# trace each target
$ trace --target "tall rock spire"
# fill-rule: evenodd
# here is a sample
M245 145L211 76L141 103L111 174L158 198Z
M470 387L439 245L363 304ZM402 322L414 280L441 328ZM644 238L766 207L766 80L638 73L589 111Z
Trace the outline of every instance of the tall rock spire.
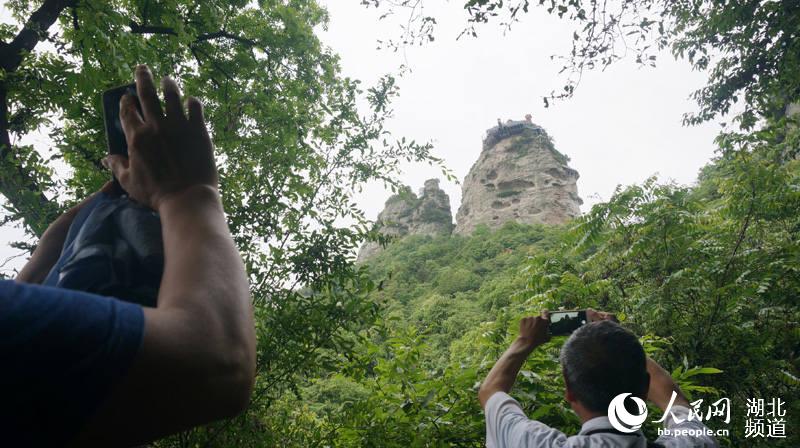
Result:
M543 128L533 123L529 115L522 121L498 122L498 126L489 129L483 143L483 151L465 179L462 188L462 202L457 214L455 232L459 234L471 234L479 224L485 224L494 230L509 221L555 225L564 223L580 214L581 199L578 195L576 182L579 176L578 172L568 166L568 158L556 150L550 138Z
M425 181L424 186L420 191L418 196L409 190L392 196L386 201L384 209L378 216L376 224L376 230L386 236L398 238L408 235L449 235L453 228L453 221L449 197L439 186L439 179L430 179ZM357 261L364 261L380 252L381 247L377 242L367 241L361 247L358 254Z

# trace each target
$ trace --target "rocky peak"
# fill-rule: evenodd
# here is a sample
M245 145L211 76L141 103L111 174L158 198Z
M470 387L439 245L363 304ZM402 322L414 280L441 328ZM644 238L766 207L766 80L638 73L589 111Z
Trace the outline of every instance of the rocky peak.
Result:
M526 120L518 121L507 120L504 124L498 119L498 125L488 130L483 142L483 151L462 184L462 203L458 211L455 232L461 234L470 234L479 224L485 224L494 230L509 220L525 223L561 224L579 215L582 202L577 193L576 182L579 176L578 172L568 166L568 158L556 150L545 130L531 121L531 117L527 115Z
M402 192L391 196L386 202L383 211L377 216L376 229L383 235L391 237L402 237L408 235L449 235L453 228L453 219L450 204L449 196L440 188L438 179L430 179L425 182L417 197L409 188ZM357 260L362 261L376 255L381 249L380 244L369 241L363 244L359 252Z
M510 220L526 224L539 223L557 226L579 216L582 202L577 192L578 172L568 166L569 158L556 150L551 139L543 128L532 122L532 118L529 114L524 120L500 122L488 130L483 142L483 150L462 184L462 203L458 211L455 232L459 234L471 234L478 225L484 224L495 230ZM378 216L376 228L382 235L399 238L408 235L448 235L454 230L448 195L440 188L438 179L429 179L416 196L409 188L387 199L384 209ZM361 246L357 261L363 261L377 254L382 249L378 243L368 241Z

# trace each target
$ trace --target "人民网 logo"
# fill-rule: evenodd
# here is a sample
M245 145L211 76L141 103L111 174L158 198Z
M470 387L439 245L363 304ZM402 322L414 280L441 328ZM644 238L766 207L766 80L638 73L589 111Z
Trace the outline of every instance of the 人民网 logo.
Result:
M641 399L632 395L631 393L624 393L615 397L610 403L608 409L608 417L611 424L616 430L625 433L632 433L640 429L647 416L648 412L645 402ZM629 396L637 406L638 410L637 414L629 413L624 404L625 400Z

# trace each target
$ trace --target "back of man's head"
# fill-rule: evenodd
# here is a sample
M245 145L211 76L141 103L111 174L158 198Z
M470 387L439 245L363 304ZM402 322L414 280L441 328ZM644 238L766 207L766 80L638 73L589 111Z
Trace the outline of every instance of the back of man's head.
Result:
M585 325L575 331L563 346L561 352L561 362L567 386L576 400L591 411L605 413L612 399L622 393L630 393L641 398L645 398L649 384L649 376L646 369L646 355L636 336L613 321L604 320Z

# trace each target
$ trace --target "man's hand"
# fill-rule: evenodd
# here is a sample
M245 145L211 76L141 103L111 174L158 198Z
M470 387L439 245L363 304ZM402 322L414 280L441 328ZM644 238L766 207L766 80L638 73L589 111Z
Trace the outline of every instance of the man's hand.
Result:
M188 98L186 102L188 114L184 111L178 86L172 79L165 77L161 82L165 103L165 112L161 106L150 71L146 66L138 66L135 73L137 90L143 116L137 111L135 98L129 95L122 97L120 105L120 118L128 146L128 159L120 155L110 155L104 159L104 164L111 169L122 186L131 198L155 210L169 197L180 193L194 186L201 185L217 188L218 178L214 160L213 147L204 122L202 105L196 98Z
M143 308L145 325L140 350L125 379L118 384L75 444L82 447L139 445L202 424L240 414L249 403L256 371L255 329L247 274L240 255L230 234L217 188L217 176L212 147L203 119L200 103L192 98L188 102L188 116L184 114L177 85L166 77L162 83L166 104L166 115L162 112L149 69L141 65L136 71L137 89L144 115L139 114L131 97L122 99L121 117L128 144L129 157L111 156L106 160L122 186L133 199L158 211L161 219L165 260L157 308Z
M615 314L596 310L587 307L586 314L588 322L593 322L605 320L610 320L614 322L619 322Z
M549 314L546 310L541 312L541 316L527 317L520 320L520 334L495 364L481 385L478 396L481 406L485 408L486 404L491 396L498 392L509 392L514 384L516 377L529 354L537 347L550 340L549 329Z
M519 339L525 343L531 350L536 347L550 341L549 328L549 312L545 310L542 311L540 316L523 317L520 322L520 328Z

